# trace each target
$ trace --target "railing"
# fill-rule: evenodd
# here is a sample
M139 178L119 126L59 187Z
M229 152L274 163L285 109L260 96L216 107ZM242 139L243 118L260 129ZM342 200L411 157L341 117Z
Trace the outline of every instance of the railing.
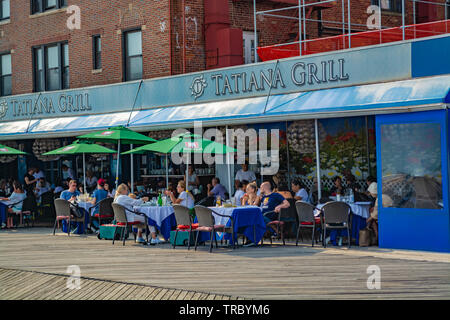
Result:
M401 27L397 27L379 30L374 30L356 33L351 34L351 48L375 45L405 40L409 40L446 34L450 32L450 20L439 21L412 25ZM342 35L308 40L303 40L301 44L302 46L300 51L299 42L261 47L258 47L257 51L258 55L262 61L266 61L291 57L303 55L308 55L317 53L341 50L350 48L350 35L346 34Z

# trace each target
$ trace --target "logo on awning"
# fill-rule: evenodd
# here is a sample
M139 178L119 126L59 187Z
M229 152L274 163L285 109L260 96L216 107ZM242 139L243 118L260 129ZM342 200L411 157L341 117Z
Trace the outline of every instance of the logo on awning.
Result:
M68 151L75 148L75 146L68 146L64 148L60 151L63 152Z
M195 97L195 99L196 99L203 95L204 91L204 90L207 86L207 83L203 76L204 75L196 77L195 77L190 88L192 93L191 95Z
M9 149L5 148L0 148L0 152L9 152Z
M197 142L185 142L185 148L192 149L198 149L199 147L199 143Z
M113 131L105 131L100 134L102 136L109 136L113 134L115 132Z

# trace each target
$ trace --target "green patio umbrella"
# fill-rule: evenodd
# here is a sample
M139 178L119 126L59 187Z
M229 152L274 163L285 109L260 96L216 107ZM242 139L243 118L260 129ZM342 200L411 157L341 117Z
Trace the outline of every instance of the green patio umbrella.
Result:
M118 126L116 127L112 127L104 130L98 131L80 136L77 137L80 139L84 139L90 141L116 143L118 144L117 157L116 178L115 183L117 189L118 182L118 178L120 159L120 148L121 144L146 144L158 141L154 139L141 134L131 130L123 126ZM133 192L133 182L134 174L132 169L131 175L131 186ZM133 169L133 160L132 162L132 167Z
M86 193L85 164L85 154L89 154L116 153L116 151L94 143L88 141L84 141L76 140L72 144L47 152L43 154L44 156L53 155L68 155L83 154L83 166L84 188Z
M180 134L174 137L163 140L150 144L139 147L123 153L124 154L142 154L148 152L161 153L166 155L166 184L168 187L168 166L167 155L172 152L187 154L189 158L190 153L220 154L224 154L236 152L237 150L228 146L206 139L204 139L200 136L195 134L187 133L185 134ZM186 190L188 190L188 169L189 159L188 157L186 169Z
M15 149L11 147L10 147L0 144L0 156L17 155L28 155L28 153Z

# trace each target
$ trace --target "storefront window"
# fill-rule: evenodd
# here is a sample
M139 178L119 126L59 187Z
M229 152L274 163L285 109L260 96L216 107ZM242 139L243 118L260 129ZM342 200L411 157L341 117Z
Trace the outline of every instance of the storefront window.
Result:
M406 123L402 124L391 124L381 125L381 140L382 188L383 197L384 207L434 209L442 208L441 136L440 124L434 123Z

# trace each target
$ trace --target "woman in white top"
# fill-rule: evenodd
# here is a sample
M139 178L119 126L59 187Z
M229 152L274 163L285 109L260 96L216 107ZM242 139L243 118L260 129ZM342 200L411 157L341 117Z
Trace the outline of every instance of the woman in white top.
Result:
M169 196L170 196L172 203L177 204L179 204L188 208L188 209L192 209L195 205L195 201L193 196L190 192L186 192L186 188L185 183L183 180L179 181L179 182L177 186L177 191L179 194L178 198L175 198L174 193L168 190L164 193Z
M189 191L191 191L200 186L200 182L198 177L195 172L192 166L189 166L188 171L188 185ZM184 178L184 181L186 181L186 175Z
M148 201L148 197L144 197L140 199L134 199L128 196L129 192L128 186L126 184L122 184L118 186L115 196L114 202L119 204L127 209L126 212L128 222L133 222L137 221L145 223L145 216L138 215L132 212L128 211L129 210L134 211L134 207L141 205L145 202ZM156 244L162 242L157 238L155 229L153 226L149 226L150 231L152 236L151 244ZM139 229L137 238L135 242L142 243L146 243L142 236L142 232L146 230Z
M294 198L295 200L299 200L305 202L309 202L309 195L305 188L302 185L299 180L293 180L291 184L292 188L292 190L295 194Z
M16 182L13 184L14 190L10 197L8 198L0 198L0 200L7 201L9 201L10 205L13 204L15 205L8 209L7 228L12 228L14 224L13 219L14 215L20 213L22 209L23 200L25 200L26 196L26 195L20 183Z

